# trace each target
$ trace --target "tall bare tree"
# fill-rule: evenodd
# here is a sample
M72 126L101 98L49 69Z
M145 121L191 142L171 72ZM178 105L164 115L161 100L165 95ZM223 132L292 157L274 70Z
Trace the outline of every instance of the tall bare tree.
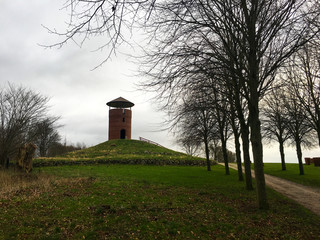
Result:
M40 94L22 87L16 87L10 84L8 87L1 90L0 93L0 163L3 167L7 161L16 154L20 146L28 141L30 129L32 129L34 124L44 117L48 108L47 106L48 98L41 96Z
M287 126L288 117L285 105L287 96L286 89L282 87L283 88L275 86L270 93L263 101L263 125L264 137L269 140L276 140L279 144L279 149L281 158L282 170L286 170L285 158L284 147L285 142L290 138L290 135Z
M294 82L295 93L299 101L307 112L307 118L311 126L317 134L318 138L318 143L320 147L320 45L317 44L317 41L314 41L306 45L302 48L291 61L291 77Z
M302 146L309 147L314 145L314 137L313 130L307 120L306 115L307 114L306 110L301 103L297 97L294 90L294 82L290 81L288 86L287 97L285 101L285 106L287 114L286 115L287 119L286 124L290 138L292 144L296 146L296 149L299 166L300 175L304 175L304 172L302 158ZM289 77L291 74L289 72ZM290 79L293 80L295 79Z
M231 135L232 135L230 123L230 104L227 97L227 91L225 86L219 84L219 80L213 79L209 83L210 89L207 93L209 97L209 101L207 104L212 110L214 119L216 120L218 133L221 144L223 156L225 167L225 174L228 175L230 174L229 167L228 153L227 146L227 142Z
M180 134L185 137L188 138L192 136L195 141L204 143L207 165L207 170L211 172L210 159L210 154L209 145L213 134L215 133L211 132L215 129L216 122L213 115L211 107L208 107L204 92L194 92L188 96L178 108L178 109L174 114L175 116L173 126L177 126L177 131L181 131Z

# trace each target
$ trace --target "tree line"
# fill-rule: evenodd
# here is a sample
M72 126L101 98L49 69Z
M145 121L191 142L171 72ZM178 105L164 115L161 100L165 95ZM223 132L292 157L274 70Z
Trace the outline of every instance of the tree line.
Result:
M273 90L298 77L303 72L297 70L303 63L303 57L298 62L299 56L304 48L318 45L320 7L318 0L220 0L210 1L200 0L142 1L138 0L128 1L106 1L94 0L90 1L68 0L65 6L71 11L72 15L65 32L50 31L64 38L53 46L61 47L69 41L76 41L81 45L85 40L100 34L106 37L106 42L101 48L110 47L110 54L121 44L129 40L125 34L128 30L132 35L137 28L143 29L147 40L146 44L142 46L143 56L139 58L142 72L148 79L141 84L148 91L155 91L157 99L169 116L169 123L180 128L188 138L198 138L188 130L201 132L200 136L203 140L208 158L208 143L212 138L212 133L219 138L223 149L232 132L237 150L237 160L240 155L238 145L241 137L246 183L247 189L252 189L249 150L250 144L253 157L258 204L261 209L268 209L263 166L263 136L262 115L263 101ZM297 148L302 144L300 132L295 138L294 142L298 141ZM226 175L229 171L228 161L225 161ZM303 105L302 99L307 99L302 94L299 104ZM293 117L294 113L288 110L287 115ZM287 104L297 105L291 99ZM242 168L239 161L238 168ZM230 118L227 113L234 116ZM202 123L197 122L200 118Z
M31 143L35 144L37 148L36 152L36 156L47 157L59 155L67 152L85 148L85 145L78 144L77 146L67 145L66 142L61 143L61 137L57 129L62 126L57 123L60 117L50 115L48 104L49 98L43 96L39 93L21 86L18 87L8 83L8 86L0 90L0 166L7 168L11 160L16 160L19 150L24 144Z
M320 64L319 60L320 54L320 48L315 45L318 41L312 41L293 55L281 69L274 82L260 103L261 113L262 136L265 143L278 143L279 147L279 153L281 158L282 170L286 170L285 156L284 151L285 146L294 146L296 150L300 174L304 175L302 156L302 147L308 148L320 146L319 128L320 124L320 74ZM202 86L199 94L199 89L191 90L180 103L175 105L171 120L175 121L170 123L177 135L178 142L186 151L190 155L196 154L197 151L204 146L206 158L218 159L215 153L216 149L223 153L223 162L228 162L233 161L231 154L227 155L228 151L225 141L233 138L238 164L241 164L242 155L241 157L240 132L241 126L235 110L234 103L228 94L222 96L219 102L217 98L212 99L216 94ZM239 180L242 181L241 166L239 166ZM247 104L244 102L242 109L247 113ZM246 114L245 120L248 121L248 115ZM250 155L246 156L250 161ZM218 88L214 87L214 91Z

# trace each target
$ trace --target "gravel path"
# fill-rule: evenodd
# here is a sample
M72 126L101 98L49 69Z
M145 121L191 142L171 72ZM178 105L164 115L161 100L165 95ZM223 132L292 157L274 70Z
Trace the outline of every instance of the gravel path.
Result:
M265 176L266 185L270 187L276 191L288 197L289 198L294 200L303 206L320 216L320 188L309 187L276 177L266 174ZM229 164L230 168L237 170L236 164ZM254 172L252 169L252 177L254 177Z

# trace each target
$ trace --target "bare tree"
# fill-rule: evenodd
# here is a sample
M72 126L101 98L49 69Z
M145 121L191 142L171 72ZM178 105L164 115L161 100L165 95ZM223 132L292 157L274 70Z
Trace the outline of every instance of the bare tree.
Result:
M210 154L212 159L217 160L218 158L218 151L220 139L217 137L213 136L212 140L209 145Z
M44 97L37 93L22 87L16 87L10 84L8 87L1 90L0 93L0 162L3 167L8 160L8 159L17 154L19 147L28 141L28 133L34 123L45 116L48 107L47 106L48 98Z
M316 41L304 46L296 55L293 59L292 57L291 66L292 76L295 80L293 85L295 90L295 93L300 103L306 111L308 115L306 115L310 125L314 130L317 134L319 147L320 145L320 45L317 45Z
M217 128L221 144L224 162L225 164L225 171L226 175L230 175L229 166L228 154L227 145L227 141L230 137L232 135L230 123L230 104L227 97L226 93L226 89L224 85L220 85L216 79L213 79L209 85L210 87L206 94L209 96L209 102L206 104L211 107L214 115L213 116L217 124Z
M282 170L286 170L285 160L284 147L285 142L289 139L290 135L287 126L287 120L288 122L287 114L285 106L287 96L285 92L287 92L285 88L278 87L276 86L264 100L263 103L263 127L264 137L269 140L276 140L279 144L279 149L281 158Z
M217 154L216 161L220 163L224 163L224 156L223 156L224 154L221 146L217 146L215 150L216 150ZM235 157L235 153L234 153L228 149L227 148L228 159L229 163L234 163L236 161Z
M232 134L229 120L230 114L229 103L225 95L224 87L220 85L219 80L221 79L213 79L200 72L194 77L209 79L202 82L194 83L189 91L189 95L183 105L183 111L177 112L178 115L184 115L186 112L190 114L187 120L192 121L193 115L197 116L196 119L198 119L197 123L201 129L201 135L208 140L204 140L206 157L209 159L209 147L211 139L217 138L220 140L225 166L226 175L230 175L229 169L228 158L227 141ZM189 124L188 131L193 133L192 129L197 129L197 127ZM197 115L201 112L200 116Z
M304 172L302 158L302 146L309 147L313 146L315 139L314 130L309 123L307 116L307 111L300 100L297 96L297 87L299 84L300 79L296 77L294 70L289 66L286 73L286 77L288 80L285 103L284 105L286 110L286 127L288 131L290 138L292 144L296 146L297 157L299 164L300 175L304 175Z
M212 136L212 132L215 128L216 123L213 117L212 111L208 106L205 100L205 92L199 92L196 94L192 94L184 100L182 105L179 106L178 111L174 112L175 116L173 126L177 126L177 129L183 137L184 135L187 139L192 137L197 142L202 142L205 147L205 152L207 164L207 170L211 172L210 159L210 155L209 144Z
M195 136L190 133L191 132L187 130L187 126L186 125L184 129L183 122L180 127L180 129L178 133L178 138L177 142L183 149L187 154L192 156L196 156L198 155L201 144L202 141Z
M45 157L48 155L48 151L51 146L61 140L61 137L56 129L60 126L56 125L56 123L59 119L59 117L48 117L35 123L31 134L32 136L31 137L38 148L39 154L41 157Z

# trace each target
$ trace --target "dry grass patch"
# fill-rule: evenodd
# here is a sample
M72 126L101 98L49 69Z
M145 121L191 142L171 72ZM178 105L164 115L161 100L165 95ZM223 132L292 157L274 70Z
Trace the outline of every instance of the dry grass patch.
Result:
M28 198L37 197L43 192L47 192L51 189L53 185L59 185L65 183L70 180L52 175L44 174L46 173L34 172L28 174L17 170L13 170L3 171L0 170L0 199L7 199L11 197L16 194L21 193L28 192Z

